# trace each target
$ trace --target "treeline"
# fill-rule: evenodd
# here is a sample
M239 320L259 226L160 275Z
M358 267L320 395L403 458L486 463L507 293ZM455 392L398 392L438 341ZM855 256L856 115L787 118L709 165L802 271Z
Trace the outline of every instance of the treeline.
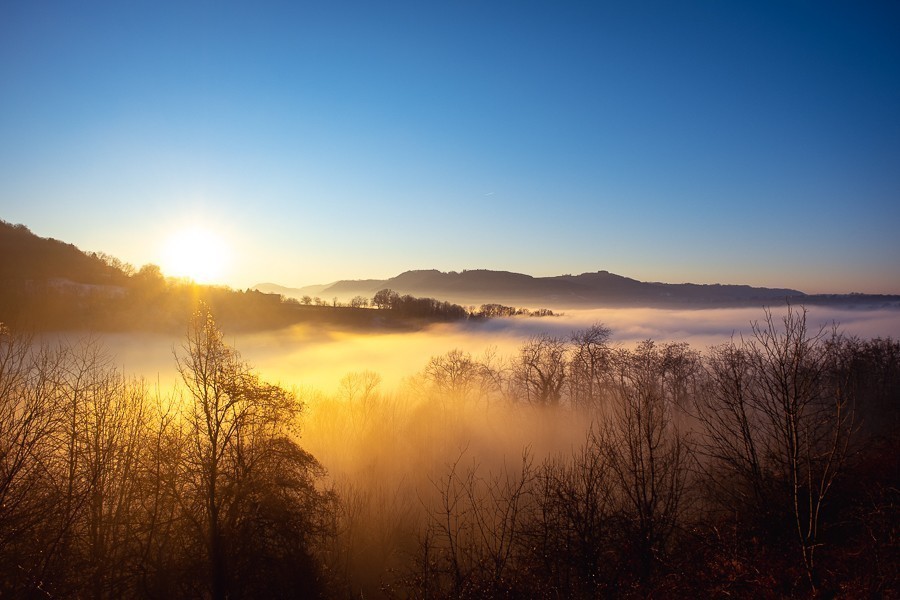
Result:
M495 303L482 304L477 312L473 312L473 315L488 318L502 317L525 316L543 317L556 316L552 310L544 308L533 310L525 308L518 308Z
M435 299L401 295L391 290L380 291L370 300L359 295L346 304L335 298L331 302L306 296L299 300L253 290L235 290L222 286L200 285L190 281L165 277L156 265L148 265L115 279L115 284L86 284L63 279L35 280L5 280L0 287L0 320L22 330L45 331L71 330L180 332L184 330L192 307L201 301L212 308L222 325L235 330L254 331L276 329L299 323L316 323L358 329L368 329L387 326L403 328L416 327L415 322L451 321L524 315L553 316L552 310L544 309L533 311L494 304L484 305L478 310ZM383 309L376 315L368 307Z
M495 385L510 401L549 410L572 410L592 423L574 450L543 458L525 451L519 464L487 468L458 459L433 484L436 500L427 510L427 526L420 538L414 576L408 581L415 597L444 598L527 597L531 598L664 597L888 597L898 594L898 437L900 390L900 344L889 339L861 340L807 328L805 312L790 310L780 324L768 314L749 339L713 347L704 355L685 344L645 342L630 350L608 346L608 330L599 325L566 338L539 336L528 341L501 371L457 353L433 359L423 375L455 397L472 397L469 391Z
M389 311L395 315L405 318L451 321L468 319L499 318L522 316L546 317L555 315L552 310L544 308L533 310L502 305L497 303L483 304L478 308L474 306L467 307L429 297L417 297L407 294L403 295L389 288L380 290L370 299L358 294L345 304L335 297L330 303L320 297L304 296L295 301L304 306L366 308L370 307L384 311Z
M308 391L299 396L261 380L228 344L207 309L196 314L175 360L182 381L178 390L153 390L117 370L94 342L51 346L3 328L0 332L0 594L13 597L170 598L213 597L574 598L621 597L891 597L897 595L900 409L900 343L889 339L862 340L807 327L805 311L790 310L781 321L768 313L748 337L700 351L685 344L645 342L629 349L610 344L610 331L600 324L565 337L539 336L526 340L511 357L453 351L429 359L419 374L395 391L382 391L378 373L348 373L333 394Z
M121 280L117 285L84 284L62 279L5 281L0 289L0 320L23 330L46 331L72 330L181 332L187 325L187 316L200 301L211 307L222 325L234 330L253 331L283 328L298 323L315 323L359 329L378 327L410 327L409 319L432 320L460 320L470 316L462 307L430 298L398 297L389 310L378 315L365 309L369 304L356 299L350 303L296 300L253 290L235 290L222 286L200 285L190 281L165 277L156 265L147 265Z
M73 245L50 238L41 238L32 233L24 224L12 224L0 219L0 255L5 259L0 262L0 282L32 280L45 280L67 276L74 280L93 285L118 285L124 282L134 269L120 261L106 255L95 253L89 254L81 251Z
M15 225L0 220L0 279L0 321L22 330L43 331L76 330L182 332L187 324L187 316L199 300L213 308L220 323L231 329L255 331L280 328L299 323L318 323L357 329L385 327L412 328L421 325L410 321L443 321L521 315L549 316L553 313L545 308L535 312L495 304L482 306L480 310L434 299L402 295L388 289L378 291L372 299L358 295L346 303L333 299L305 296L298 300L248 289L243 291L221 286L198 285L190 280L166 277L157 265L150 264L137 268L103 252L83 252L73 245L56 240L38 237L23 225ZM386 310L377 316L361 310L370 306Z
M599 325L566 337L538 336L525 341L513 357L476 356L457 350L433 358L400 394L379 393L376 373L348 374L334 396L311 403L309 447L336 471L346 473L342 496L349 504L341 524L342 538L352 543L342 593L416 598L781 597L893 597L899 592L897 535L900 432L900 343L889 339L858 340L830 330L809 330L804 311L790 310L782 321L768 314L747 339L734 340L701 352L685 344L644 342L631 349L609 344L609 330ZM384 465L403 464L399 473Z
M495 303L483 304L477 309L473 306L468 308L455 304L430 298L417 298L410 295L401 295L393 290L386 288L375 293L370 305L378 309L394 311L405 316L436 318L451 320L459 320L469 318L498 318L520 316L555 316L552 310L543 308L532 311L526 308L518 308ZM365 298L358 296L351 301L351 306L368 306Z
M224 287L200 285L190 281L165 277L156 265L148 265L112 284L87 284L64 279L6 280L0 287L0 320L21 330L46 331L73 330L182 332L187 325L189 313L199 300L213 307L222 322L235 329L251 330L272 329L287 326L309 317L298 313L295 306L284 303L279 296L251 290L239 291Z
M321 300L300 302L250 289L242 291L220 286L199 285L189 280L166 277L157 265L150 264L137 268L103 252L87 253L61 241L37 237L25 225L13 225L0 219L0 321L21 330L42 331L76 330L181 332L186 328L189 314L200 300L211 307L223 325L236 330L257 330L275 329L306 322L353 328L391 327L410 328L404 318L443 319L462 318L458 307L433 300L404 297L400 307L387 317L355 310L366 305L353 303L345 310L324 310L343 308L335 299L331 304Z
M50 346L0 327L0 596L23 598L75 598L318 597L325 588L320 553L335 513L335 498L315 485L323 467L295 442L301 404L289 392L260 380L227 344L207 311L197 314L176 360L183 386L175 391L150 390L145 382L125 377L92 339L73 345Z

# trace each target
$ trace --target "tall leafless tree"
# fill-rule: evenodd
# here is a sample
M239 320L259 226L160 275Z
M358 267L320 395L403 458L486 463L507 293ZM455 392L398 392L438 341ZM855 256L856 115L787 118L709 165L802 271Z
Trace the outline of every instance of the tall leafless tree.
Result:
M564 385L567 379L567 357L568 345L565 339L544 334L529 339L520 348L518 357L513 366L514 390L521 401L540 406L560 406L563 397Z
M611 333L610 328L598 323L586 329L573 332L571 336L572 347L568 380L570 399L574 408L592 410L599 406L608 376L612 351L608 344Z
M815 553L818 547L822 513L827 496L845 460L854 426L854 410L848 387L844 381L830 376L828 334L824 327L812 333L807 328L807 311L789 308L778 326L770 311L766 311L764 323L753 323L753 337L750 342L751 359L756 379L753 402L762 419L764 451L769 458L771 468L777 469L786 490L802 559L810 586L815 591L817 580ZM831 331L832 340L838 336L837 331Z
M647 581L652 577L656 563L665 553L667 543L679 519L686 488L690 456L684 433L675 428L673 416L674 405L665 393L665 370L662 354L654 343L650 340L641 343L634 351L622 350L617 354L615 367L613 407L605 426L603 446L625 517L632 530L640 579Z
M238 592L234 582L253 581L259 585L277 585L280 580L297 576L297 571L313 573L314 567L308 555L309 545L327 524L323 520L328 496L317 491L313 481L323 472L317 461L296 444L296 425L301 406L293 395L280 387L263 382L240 357L236 350L227 345L208 308L202 307L193 318L182 353L176 355L176 362L188 395L184 416L189 444L185 465L195 490L199 520L205 537L212 597L219 599ZM273 570L274 562L282 563L279 572L261 570L262 565ZM254 568L243 568L246 562L257 560Z

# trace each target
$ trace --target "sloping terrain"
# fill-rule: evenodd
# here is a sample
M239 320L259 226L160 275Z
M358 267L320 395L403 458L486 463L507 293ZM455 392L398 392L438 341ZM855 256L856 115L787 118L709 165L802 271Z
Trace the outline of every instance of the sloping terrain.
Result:
M571 308L595 306L733 306L784 303L787 299L799 303L808 296L797 290L753 287L744 285L723 285L675 284L643 282L604 271L574 275L539 277L505 271L475 270L448 273L435 270L417 270L405 272L386 280L345 280L326 285L294 289L280 288L284 295L306 294L329 298L347 298L357 295L370 297L380 289L389 288L401 294L432 296L467 305L496 302L533 307L544 306ZM275 286L267 284L258 288L265 291L275 291Z

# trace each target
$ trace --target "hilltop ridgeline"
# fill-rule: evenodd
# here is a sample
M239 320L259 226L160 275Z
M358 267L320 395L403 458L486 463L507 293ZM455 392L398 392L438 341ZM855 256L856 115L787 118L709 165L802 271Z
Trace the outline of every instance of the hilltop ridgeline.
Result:
M344 280L325 285L289 288L269 283L257 284L254 289L299 298L307 295L327 298L369 295L382 288L389 288L404 294L436 296L465 305L476 305L491 302L530 306L550 306L554 308L584 308L613 306L634 307L666 307L759 306L783 303L788 300L799 303L809 296L795 289L765 288L742 285L704 285L688 283L676 284L643 282L604 271L547 277L536 277L519 273L478 269L459 272L443 272L435 270L420 270L408 271L388 279Z
M137 269L103 252L86 253L71 244L35 235L25 226L0 221L0 322L37 329L156 330L182 331L193 306L201 299L212 307L226 328L267 329L307 322L367 329L374 327L417 327L427 321L529 314L541 316L553 314L549 309L531 310L513 307L549 307L553 309L610 307L703 308L797 304L837 304L861 307L900 307L900 296L863 295L808 295L796 290L763 288L740 285L717 285L646 283L604 271L552 277L539 277L503 271L473 270L446 273L435 270L409 271L385 280L374 279L347 281L295 289L265 283L243 291L220 286L198 285L188 280L167 278L155 264ZM392 291L399 300L380 306L389 310L372 311L365 308L379 291Z
M487 318L518 315L553 316L550 310L532 311L494 304L486 305L477 310L429 297L418 297L385 289L364 297L359 295L346 303L336 299L303 301L253 289L241 291L222 286L199 285L189 280L166 277L156 265L146 265L138 269L102 252L85 253L73 245L53 239L38 237L23 225L13 225L0 220L0 323L19 329L39 330L154 331L183 331L192 312L202 303L212 308L228 329L252 330L273 329L303 323L332 328L362 330L383 329L415 329L432 322Z
M257 284L254 289L300 298L304 295L341 298L359 295L370 295L381 288L389 288L404 294L437 296L456 303L476 305L489 302L560 308L583 308L608 306L645 307L666 307L759 306L803 301L810 296L793 289L754 287L746 285L706 285L689 283L675 284L640 281L604 271L570 275L539 277L505 271L479 270L444 272L433 270L408 271L385 280L344 280L325 285L308 286L301 288L287 288L273 284Z

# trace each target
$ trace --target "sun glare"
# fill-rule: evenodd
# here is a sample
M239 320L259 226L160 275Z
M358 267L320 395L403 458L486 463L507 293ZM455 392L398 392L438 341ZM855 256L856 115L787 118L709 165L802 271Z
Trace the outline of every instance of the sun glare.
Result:
M220 283L227 267L229 251L228 246L220 236L202 227L190 227L175 232L165 242L163 249L163 262L161 266L164 273L169 276L190 278L198 283Z

